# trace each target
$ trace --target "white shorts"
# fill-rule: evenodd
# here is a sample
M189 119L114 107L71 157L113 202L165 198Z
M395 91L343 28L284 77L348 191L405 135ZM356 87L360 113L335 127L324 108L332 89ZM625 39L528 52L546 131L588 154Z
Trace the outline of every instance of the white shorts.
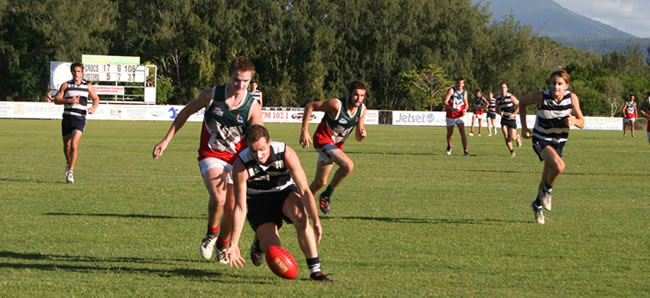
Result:
M623 118L623 123L624 125L629 123L634 124L635 120L635 118Z
M318 159L318 161L321 161L325 163L330 163L332 159L332 158L337 152L341 150L336 145L332 144L327 144L320 148L316 148L316 150L319 154Z
M464 126L464 122L462 118L446 118L446 126L455 126L463 124Z
M212 168L223 168L227 172L228 178L228 183L233 184L232 176L232 172L233 166L225 161L217 158L212 157L210 158L206 158L199 161L199 166L201 171L201 175L204 176L207 171Z

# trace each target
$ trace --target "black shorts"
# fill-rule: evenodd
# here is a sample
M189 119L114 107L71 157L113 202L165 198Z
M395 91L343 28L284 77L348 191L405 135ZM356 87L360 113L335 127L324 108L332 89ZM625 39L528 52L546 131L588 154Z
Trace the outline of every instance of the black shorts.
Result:
M61 124L62 132L62 136L65 136L71 133L75 130L79 130L82 132L84 131L86 124L86 119L84 118L64 115Z
M278 229L282 227L283 223L283 220L290 224L293 222L282 213L282 208L285 201L291 193L297 193L298 191L295 185L291 185L283 190L278 192L267 193L254 195L249 195L247 199L248 210L247 214L247 218L251 227L252 227L255 232L259 226L266 223L271 222L275 223L278 227Z
M546 141L545 140L534 137L533 137L532 141L532 145L534 150L538 156L541 162L542 161L543 161L541 154L545 147L549 146L554 149L559 156L562 157L562 153L565 142L558 143Z
M491 118L491 119L495 119L496 117L496 113L495 111L487 110L486 119Z
M505 126L509 127L513 129L517 129L516 119L510 119L506 116L501 118L501 126Z

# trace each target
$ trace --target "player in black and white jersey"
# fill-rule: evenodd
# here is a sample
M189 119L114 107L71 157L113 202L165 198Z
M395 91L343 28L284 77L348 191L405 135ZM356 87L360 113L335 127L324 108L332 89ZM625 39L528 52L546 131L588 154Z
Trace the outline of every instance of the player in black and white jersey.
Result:
M517 97L508 92L508 87L506 82L501 82L500 86L501 90L501 95L497 97L498 110L501 116L501 125L506 145L511 154L511 157L516 157L512 142L516 141L519 147L521 147L521 139L517 132L516 115L519 111L519 101Z
M86 115L94 113L99 103L99 98L96 93L93 86L83 79L84 67L82 63L73 63L70 68L73 79L63 83L54 98L54 104L64 104L62 125L63 147L66 160L65 174L67 183L74 183L74 178L73 173L78 156L78 147L86 125ZM92 106L88 108L88 98L92 99Z
M317 246L322 237L322 228L314 199L299 159L295 151L284 143L272 141L266 128L260 125L251 125L248 130L246 137L248 148L238 154L238 158L233 167L233 174L235 194L235 207L233 215L233 229L231 246L228 251L231 266L240 267L245 263L239 248L239 242L246 217L256 234L251 250L251 257L254 265L261 266L263 254L271 245L282 246L278 230L283 226L283 221L294 225L300 245L311 273L311 279L320 281L333 282L321 272ZM310 227L310 218L313 226Z
M520 101L520 113L522 128L522 135L526 138L532 138L533 147L542 162L544 160L544 167L536 198L531 204L537 224L545 224L543 209L551 210L552 186L565 168L565 164L562 158L563 149L568 137L570 127L574 125L579 128L584 128L584 120L577 95L569 90L570 84L570 76L566 71L561 70L551 73L551 89L533 93ZM526 105L537 104L536 124L532 133L528 128L526 122Z
M489 133L488 136L492 136L492 134L497 135L497 131L495 123L496 115L496 111L497 107L496 103L496 99L493 92L489 92L488 105L487 104L486 117L486 125Z

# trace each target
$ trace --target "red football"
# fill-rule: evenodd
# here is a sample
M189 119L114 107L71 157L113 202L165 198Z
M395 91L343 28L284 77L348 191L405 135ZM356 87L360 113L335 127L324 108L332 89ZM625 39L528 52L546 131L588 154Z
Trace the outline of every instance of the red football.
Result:
M280 246L270 246L267 250L265 256L268 267L278 276L287 279L293 279L297 276L298 272L298 267L294 258L289 252Z

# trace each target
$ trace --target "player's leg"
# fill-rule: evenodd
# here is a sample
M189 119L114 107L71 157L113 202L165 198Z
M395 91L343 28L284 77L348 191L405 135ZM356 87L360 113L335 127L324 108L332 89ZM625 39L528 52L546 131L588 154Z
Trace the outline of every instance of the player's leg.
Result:
M471 123L470 136L473 136L474 134L474 129L476 116L475 113L472 117Z
M476 117L478 118L478 135L481 136L482 128L482 119L480 117Z
M319 196L319 206L321 210L325 215L329 215L329 207L332 196L334 191L351 172L354 168L354 164L352 160L341 150L338 147L332 146L333 148L328 149L328 156L330 156L330 162L338 165L338 169L336 170L332 179L329 184L326 188Z
M317 160L316 173L314 179L310 185L310 189L314 195L327 184L328 177L333 167L333 162L326 162L320 159L320 156L318 162Z
M541 213L541 207L551 211L552 197L552 188L554 183L565 168L565 164L559 152L551 146L546 146L539 155L544 161L544 167L541 180L538 189L537 199L533 202L532 206L536 214L536 219L538 223L540 223L539 216L541 216L541 223L545 222ZM562 148L560 144L559 151Z
M207 158L200 161L200 165L203 176L204 183L209 194L208 209L208 221L207 232L201 243L201 255L207 259L211 259L215 246L218 246L218 250L223 251L228 244L229 239L221 239L218 235L220 228L220 224L223 217L227 199L227 193L229 178L229 171L225 162L215 158ZM217 251L217 260L222 263L228 263L226 255L218 252Z
M78 156L78 150L80 141L83 134L83 132L79 130L73 130L70 136L69 149L69 157L68 162L70 170L74 169L75 168Z
M282 210L284 215L290 219L296 230L298 241L305 256L308 267L310 270L310 277L315 280L332 282L321 271L321 267L316 240L315 234L308 217L305 211L305 207L299 196L296 192L291 192L283 204Z
M636 136L635 135L635 121L636 120L632 119L630 121L630 129L632 137Z
M464 128L464 124L462 121L458 121L457 125L459 132L460 133L464 151L464 155L467 156L469 155L468 148L468 143L466 134Z
M446 119L447 123L447 133L446 137L447 141L447 146L446 151L447 155L451 155L452 151L452 141L454 125L453 122L451 124L450 122L450 118L448 118ZM453 119L451 119L451 120L455 120Z
M628 124L627 120L626 122L627 119L623 118L623 136L626 136L626 128Z
M504 125L504 123L503 122L501 126L502 130L502 133L504 137L505 143L507 147L511 154L511 157L515 157L516 155L513 148L512 142L511 129L508 125Z

